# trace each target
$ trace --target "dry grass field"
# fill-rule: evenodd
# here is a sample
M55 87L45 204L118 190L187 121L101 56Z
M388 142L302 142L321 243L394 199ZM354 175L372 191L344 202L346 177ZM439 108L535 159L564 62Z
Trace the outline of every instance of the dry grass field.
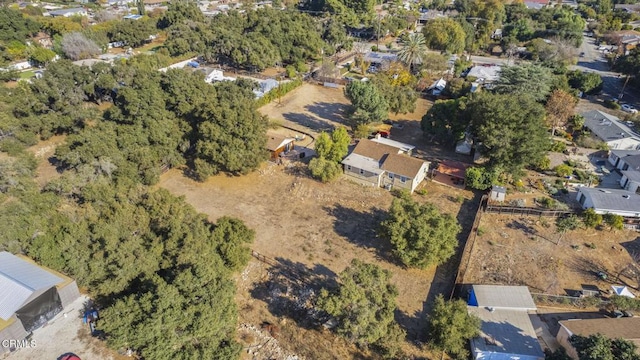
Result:
M632 280L622 277L619 281L616 276L631 260L628 249L629 245L621 245L632 240L640 246L639 233L628 230L605 230L583 229L568 232L563 235L556 232L554 219L511 215L488 214L484 213L479 226L481 235L476 239L471 256L471 261L464 279L465 283L491 283L529 286L532 292L563 295L571 294L573 290L579 290L583 284L596 285L603 291L608 291L611 285L627 283L632 286L637 286ZM609 275L607 280L600 280L596 274L601 271Z
M392 200L391 193L379 188L365 187L343 180L330 184L323 184L309 178L302 169L288 169L267 163L258 171L243 177L216 176L203 183L192 181L175 168L162 176L159 186L183 197L199 211L209 215L211 222L224 215L239 217L257 232L252 249L268 258L269 264L253 259L239 277L237 299L240 310L240 322L257 326L266 321L280 326L280 345L287 351L301 355L308 359L333 359L356 358L364 355L334 336L321 331L313 319L313 312L308 302L320 288L335 284L336 276L355 258L374 263L393 272L392 280L399 290L397 319L407 331L409 341L421 340L430 299L440 292L449 293L457 266L452 265L424 271L403 269L389 257L387 243L377 237L376 230ZM453 214L465 225L464 238L470 228L475 205L472 192L455 190L432 183L426 183L427 196L413 195L418 199L435 203L443 211ZM239 337L249 346L257 335L244 332ZM407 349L410 353L426 355L423 351L408 342Z

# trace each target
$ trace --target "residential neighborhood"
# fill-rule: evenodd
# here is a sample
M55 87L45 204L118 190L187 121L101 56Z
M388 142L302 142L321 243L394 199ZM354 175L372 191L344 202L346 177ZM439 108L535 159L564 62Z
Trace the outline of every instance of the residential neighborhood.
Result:
M236 359L259 360L348 359L428 359L595 360L640 359L640 10L634 0L511 0L303 1L53 0L0 3L0 323L0 359Z

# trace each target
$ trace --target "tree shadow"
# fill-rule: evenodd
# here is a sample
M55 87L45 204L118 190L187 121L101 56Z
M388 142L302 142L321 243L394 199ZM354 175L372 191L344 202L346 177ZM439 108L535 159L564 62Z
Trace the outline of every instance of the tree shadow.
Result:
M541 346L535 334L531 335L527 334L526 329L517 326L505 320L481 320L481 328L483 333L487 334L487 338L482 338L478 337L472 340L483 344L491 345L492 352L501 353L512 353L526 355L541 356L543 355ZM528 316L525 312L523 316ZM489 311L483 309L480 311Z
M305 109L320 118L330 121L334 123L339 123L344 124L345 122L346 112L349 106L344 104L338 103L334 103L320 102L305 106Z
M360 211L335 203L333 207L324 207L323 209L326 213L334 218L334 231L339 235L344 237L352 243L360 247L371 250L375 252L376 259L393 263L401 266L391 254L391 245L388 240L379 237L377 231L381 223L387 216L387 212L378 208L373 208L368 211Z
M63 173L66 169L63 162L58 159L58 158L54 156L51 156L47 158L48 163L53 166L54 166L57 173Z
M616 283L615 279L616 275L610 271L600 261L583 256L575 256L567 262L567 267L571 270L587 279L603 281L611 284Z
M417 311L413 314L409 314L396 308L394 312L394 319L398 324L406 333L405 340L421 348L421 339L426 339L426 318L423 317L421 311Z
M312 129L319 132L323 131L328 132L332 131L335 127L336 123L318 118L304 113L283 113L282 116L287 120L308 128Z
M268 269L269 277L255 285L250 291L251 297L265 302L270 313L277 317L283 316L294 320L298 326L308 329L315 329L330 317L315 308L315 301L321 289L325 288L330 289L338 288L337 276L332 270L321 264L314 264L312 268L306 264L279 257L274 259L265 258L265 262L271 265Z

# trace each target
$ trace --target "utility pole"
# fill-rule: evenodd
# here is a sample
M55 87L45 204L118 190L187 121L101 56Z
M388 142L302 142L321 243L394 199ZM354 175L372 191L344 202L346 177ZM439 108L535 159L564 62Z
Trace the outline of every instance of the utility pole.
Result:
M624 92L625 89L630 78L630 75L627 75L627 79L625 81L622 89L620 93L618 98L621 99L623 98Z
M381 9L377 9L376 11L377 15L377 22L376 41L376 46L378 50L379 52L380 50L380 46L379 41L380 37L381 25ZM377 5L382 7L381 3Z

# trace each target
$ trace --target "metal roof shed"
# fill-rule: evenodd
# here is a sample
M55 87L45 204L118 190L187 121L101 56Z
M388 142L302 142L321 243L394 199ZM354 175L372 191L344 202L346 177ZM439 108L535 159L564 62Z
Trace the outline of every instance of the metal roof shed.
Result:
M38 266L7 252L0 252L0 301L0 318L7 321L15 314L21 321L25 329L29 331L40 326L43 322L52 317L62 309L61 301L55 286L64 282L65 280L45 270Z
M473 306L497 309L507 309L525 311L536 310L536 306L527 287L523 286L484 285L473 285L469 300L468 305Z
M498 310L469 306L468 312L477 316L481 319L481 327L480 336L473 338L470 342L473 358L477 360L483 359L500 360L539 360L544 359L544 354L542 350L528 313L526 311L512 310Z

